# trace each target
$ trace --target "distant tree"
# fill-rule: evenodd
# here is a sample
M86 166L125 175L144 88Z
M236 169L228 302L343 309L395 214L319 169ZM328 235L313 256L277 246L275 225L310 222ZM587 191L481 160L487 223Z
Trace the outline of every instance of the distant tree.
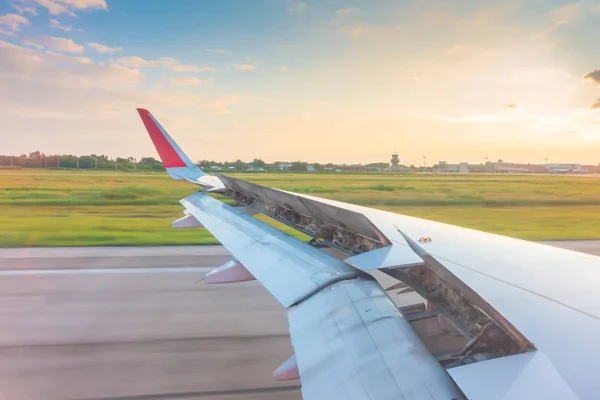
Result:
M247 170L247 164L242 161L238 159L233 164L233 165L237 171L243 171Z
M381 169L389 167L389 164L384 162L376 162L378 163L373 163L367 164L364 166L368 167L383 168Z
M292 171L306 171L308 163L306 162L299 161L295 161L291 163L292 165L290 169Z
M254 168L265 168L266 164L262 159L257 159L255 158L251 163Z

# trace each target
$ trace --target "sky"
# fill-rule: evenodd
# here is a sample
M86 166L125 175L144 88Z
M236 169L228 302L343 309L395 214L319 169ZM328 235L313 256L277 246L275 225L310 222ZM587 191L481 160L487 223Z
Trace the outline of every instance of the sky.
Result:
M148 108L193 160L302 160L312 162L359 163L387 161L396 150L402 163L418 165L447 162L498 160L521 162L577 162L594 165L600 162L600 1L527 0L485 1L461 0L367 1L349 0L291 1L285 0L171 0L0 0L0 154L21 154L39 150L47 154L105 154L111 157L157 156L135 109Z

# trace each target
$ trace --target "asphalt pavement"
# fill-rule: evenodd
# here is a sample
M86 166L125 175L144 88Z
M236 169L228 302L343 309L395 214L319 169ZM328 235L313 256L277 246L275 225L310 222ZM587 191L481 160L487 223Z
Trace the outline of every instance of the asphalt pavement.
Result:
M0 255L0 400L105 399L206 399L210 400L265 399L300 400L299 381L275 382L271 373L293 353L288 334L285 311L257 282L223 285L208 285L196 282L207 272L231 258L221 246L192 247L1 249ZM600 255L600 241L554 242L550 244Z

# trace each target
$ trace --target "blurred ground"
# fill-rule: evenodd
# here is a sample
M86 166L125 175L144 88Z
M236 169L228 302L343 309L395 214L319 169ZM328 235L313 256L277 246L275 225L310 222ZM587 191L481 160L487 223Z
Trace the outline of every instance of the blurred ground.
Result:
M228 253L220 246L203 247L10 249L0 251L0 399L18 400L88 399L207 399L211 400L260 399L301 399L297 381L278 383L272 380L272 372L292 354L285 311L257 282L219 286L196 283L205 273L229 259ZM562 242L557 244L600 254L600 241Z
M486 174L449 175L431 174L339 174L278 172L274 173L239 173L235 177L275 188L332 199L527 240L559 240L600 239L600 175L589 176ZM181 217L183 209L178 200L194 193L198 188L190 184L172 180L166 173L151 173L141 174L105 171L97 174L82 171L19 170L0 173L0 247L129 246L143 245L148 246L218 244L206 229L171 230L171 222ZM275 225L295 237L299 232L280 224Z
M285 312L256 282L226 286L210 286L196 283L205 273L229 259L221 246L195 248L135 249L62 249L2 250L0 256L0 399L91 399L132 397L138 399L200 398L205 399L299 399L298 382L279 384L272 379L272 371L292 354Z

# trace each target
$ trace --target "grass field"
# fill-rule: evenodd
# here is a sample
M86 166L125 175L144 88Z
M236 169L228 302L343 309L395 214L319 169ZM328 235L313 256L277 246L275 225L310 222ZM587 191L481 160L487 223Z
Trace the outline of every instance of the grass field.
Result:
M240 178L277 188L384 209L400 213L530 240L571 239L600 239L600 178L591 176L521 176L460 175L330 174L271 174L239 174ZM208 244L217 242L204 229L172 230L169 223L183 215L178 200L198 190L191 184L171 180L166 174L94 173L20 170L0 173L0 247L27 246L144 245Z

